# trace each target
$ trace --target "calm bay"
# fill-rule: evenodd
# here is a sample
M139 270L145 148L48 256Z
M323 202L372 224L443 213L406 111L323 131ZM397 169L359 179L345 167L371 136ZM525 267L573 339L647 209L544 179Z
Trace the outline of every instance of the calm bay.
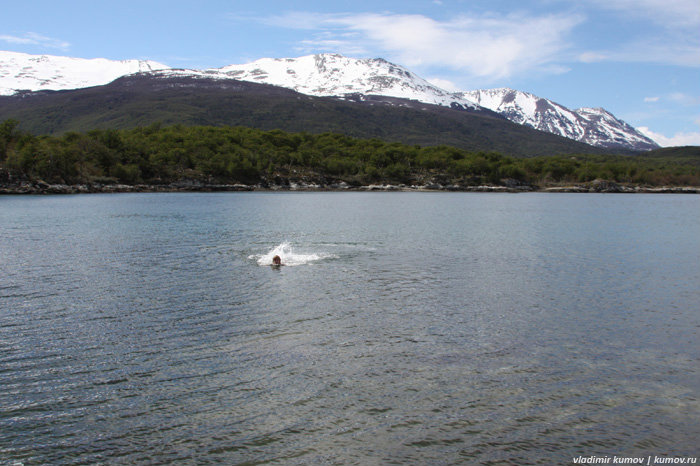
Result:
M171 193L0 197L0 464L155 464L168 462L279 464L565 464L580 456L697 456L700 419L700 197L696 195L496 193L245 193ZM268 264L275 253L287 264L275 269Z

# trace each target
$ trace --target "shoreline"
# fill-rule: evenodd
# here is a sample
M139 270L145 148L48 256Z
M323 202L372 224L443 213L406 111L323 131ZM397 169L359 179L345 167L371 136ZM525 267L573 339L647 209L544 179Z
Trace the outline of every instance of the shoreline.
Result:
M556 193L626 193L657 194L700 194L700 187L690 186L665 186L659 187L637 186L628 186L600 180L588 183L573 185L540 187L527 185L511 186L488 185L472 186L429 184L424 185L384 184L376 184L353 186L344 183L326 184L304 183L293 183L278 185L258 184L254 185L240 184L222 184L176 183L165 185L138 184L134 185L118 184L79 184L75 185L57 184L49 184L42 181L0 185L0 195L34 195L67 194L122 193L223 192L244 192L248 191L267 192L492 192L515 193L537 192Z

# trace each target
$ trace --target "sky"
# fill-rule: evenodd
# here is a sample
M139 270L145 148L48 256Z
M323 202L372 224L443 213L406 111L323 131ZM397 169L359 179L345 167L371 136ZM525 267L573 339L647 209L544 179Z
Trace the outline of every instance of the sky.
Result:
M282 58L330 52L357 58L382 58L405 67L442 88L455 91L507 87L545 97L571 109L601 106L663 145L700 145L700 0L385 0L342 2L323 1L149 0L58 1L26 0L20 2L4 2L0 16L0 50L84 58L146 59L181 68L213 68L249 62L264 57Z

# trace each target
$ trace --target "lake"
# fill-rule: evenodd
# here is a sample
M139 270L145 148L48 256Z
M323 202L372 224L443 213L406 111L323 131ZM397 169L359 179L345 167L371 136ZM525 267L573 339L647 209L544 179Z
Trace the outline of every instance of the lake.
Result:
M289 464L566 464L579 456L697 456L700 426L700 195L429 193L262 193L252 192L0 197L0 464L156 464L160 463ZM276 268L267 265L276 253L286 265Z

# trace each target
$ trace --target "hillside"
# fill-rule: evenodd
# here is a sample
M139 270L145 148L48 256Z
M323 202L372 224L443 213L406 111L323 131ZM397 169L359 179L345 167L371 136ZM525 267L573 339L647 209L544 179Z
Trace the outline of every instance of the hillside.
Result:
M85 131L97 128L108 129L122 129L148 125L152 123L219 126L228 125L311 133L336 132L355 137L378 138L386 141L429 146L444 144L472 151L495 151L506 155L525 156L583 153L602 153L601 149L513 123L488 110L453 109L409 100L377 96L348 95L343 99L307 96L281 87L240 81L184 76L166 76L149 73L120 78L107 85L67 91L45 91L0 97L0 121L11 118L21 122L21 128L36 134L59 134L69 131Z

